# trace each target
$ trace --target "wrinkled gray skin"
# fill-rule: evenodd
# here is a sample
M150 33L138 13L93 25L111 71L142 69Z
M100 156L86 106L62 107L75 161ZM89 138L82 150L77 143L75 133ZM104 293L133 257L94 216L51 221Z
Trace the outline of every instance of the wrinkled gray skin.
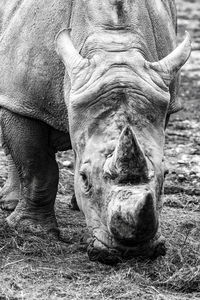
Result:
M176 13L173 1L149 0L101 0L75 1L73 6L70 1L40 0L23 0L10 5L3 22L3 33L0 45L0 63L1 73L0 86L1 124L4 148L14 163L9 176L14 177L7 186L7 191L14 186L13 181L18 182L12 190L16 191L15 201L7 201L10 196L8 191L2 202L2 207L9 208L14 207L19 194L21 199L14 211L7 219L10 226L15 228L34 232L49 231L57 233L57 224L53 208L58 184L58 170L55 158L55 151L73 148L75 155L75 193L79 208L84 212L90 235L88 251L90 259L110 263L116 262L122 257L138 255L155 256L165 253L164 242L159 229L159 216L162 205L161 198L164 176L163 152L164 142L164 130L171 113L175 112L180 108L176 98L179 79L178 70L186 61L190 53L190 41L188 35L178 48L176 48ZM60 31L56 38L56 52L54 46L54 37ZM16 178L18 173L21 189L19 193L19 183ZM68 30L59 30L71 27L70 35Z
M0 30L2 27L2 23L4 15L6 5L8 2L8 0L1 0L0 3Z

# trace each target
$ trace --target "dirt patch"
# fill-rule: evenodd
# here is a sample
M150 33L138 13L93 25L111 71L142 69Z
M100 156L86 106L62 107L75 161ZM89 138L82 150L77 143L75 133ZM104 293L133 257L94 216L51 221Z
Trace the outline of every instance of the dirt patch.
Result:
M183 105L183 110L171 118L166 134L166 145L165 150L166 160L169 170L165 185L164 205L161 220L162 229L167 241L168 252L166 256L153 261L147 260L133 259L127 262L122 262L115 267L107 266L97 263L90 262L87 257L85 240L86 230L84 218L81 212L72 211L69 207L70 199L73 192L73 171L70 163L73 159L72 152L58 153L58 160L60 171L59 191L56 204L56 214L64 241L51 241L48 236L44 241L36 237L20 236L10 231L5 222L6 212L0 211L0 299L134 299L138 300L145 299L151 300L156 299L200 299L200 112L200 4L199 0L188 1L184 0L177 0L179 16L179 31L181 40L185 30L189 31L193 39L193 46L194 50L188 64L184 67L180 95ZM6 159L0 147L0 188L5 181L7 174Z

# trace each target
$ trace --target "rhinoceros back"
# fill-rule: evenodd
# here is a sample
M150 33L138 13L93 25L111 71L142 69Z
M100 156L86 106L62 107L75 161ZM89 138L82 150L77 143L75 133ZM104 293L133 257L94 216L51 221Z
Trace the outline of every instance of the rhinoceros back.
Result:
M10 2L9 0L8 11L4 10L7 15L3 24L3 33L1 37L0 48L0 67L1 71L0 84L0 106L6 108L11 111L29 117L38 119L45 122L54 128L64 132L68 132L68 127L67 110L63 94L63 87L64 67L55 50L54 40L56 35L61 29L69 26L72 5L71 1L61 0L46 0L42 1L38 0L32 0L20 1L17 0Z

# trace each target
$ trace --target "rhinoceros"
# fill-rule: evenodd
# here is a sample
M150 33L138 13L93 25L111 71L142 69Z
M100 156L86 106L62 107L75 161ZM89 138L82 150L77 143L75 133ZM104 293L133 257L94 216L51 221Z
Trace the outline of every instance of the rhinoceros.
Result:
M104 262L114 262L126 256L145 256L154 257L165 253L164 239L160 231L159 218L162 206L162 196L164 177L164 163L163 152L165 137L165 129L171 114L179 110L180 106L177 96L179 84L180 70L190 55L191 43L188 33L181 44L177 47L176 30L176 12L174 0L74 0L35 0L17 1L11 0L4 20L0 46L0 67L1 71L0 88L1 124L3 145L10 161L10 172L2 206L6 208L13 206L20 199L15 209L7 218L8 224L12 227L33 232L43 232L59 233L54 211L54 205L58 184L58 169L54 154L59 150L73 149L75 158L74 188L78 206L85 216L89 234L88 245L89 259Z

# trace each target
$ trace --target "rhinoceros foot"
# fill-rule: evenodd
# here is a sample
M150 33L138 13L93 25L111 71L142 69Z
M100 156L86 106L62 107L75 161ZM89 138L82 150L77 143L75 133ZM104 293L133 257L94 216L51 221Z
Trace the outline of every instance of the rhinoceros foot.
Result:
M13 211L17 205L19 200L18 201L18 196L14 190L13 192L9 193L9 194L2 197L0 201L0 206L2 210L11 211Z
M19 201L20 197L20 190L18 187L14 188L6 185L1 189L0 194L0 205L1 209L9 211L13 211L17 205Z
M48 237L52 236L54 238L58 238L59 234L59 230L57 224L56 218L55 217L54 212L34 211L28 210L24 203L23 205L23 200L21 200L14 211L8 216L6 220L10 228L14 229L15 230L20 234L27 233L45 238L48 233Z
M19 201L21 192L20 185L20 181L16 167L10 154L7 154L8 170L8 177L2 189L0 189L0 208L4 210L13 211L17 205Z
M128 260L134 257L141 257L153 259L157 258L159 256L164 256L166 253L165 241L164 237L160 235L160 237L156 236L150 241L144 244L131 247L127 247L120 245L117 243L112 245L113 248L107 246L95 237L90 239L89 240L88 248L87 250L90 260L94 261L98 261L105 264L113 265L118 263L124 261Z

